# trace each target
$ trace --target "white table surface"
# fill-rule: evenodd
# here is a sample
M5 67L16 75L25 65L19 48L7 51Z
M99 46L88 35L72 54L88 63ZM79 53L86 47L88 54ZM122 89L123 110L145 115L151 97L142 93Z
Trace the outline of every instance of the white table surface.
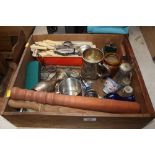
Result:
M153 62L149 51L139 27L130 27L129 30L129 40L133 49L134 53L141 71L147 89L153 105L153 106L155 110L155 63ZM0 128L17 128L13 124L9 122L4 118L1 115L0 118ZM47 32L46 27L36 27L34 34L47 34ZM147 125L143 128L155 128L155 119L154 119ZM62 27L60 31L64 31Z

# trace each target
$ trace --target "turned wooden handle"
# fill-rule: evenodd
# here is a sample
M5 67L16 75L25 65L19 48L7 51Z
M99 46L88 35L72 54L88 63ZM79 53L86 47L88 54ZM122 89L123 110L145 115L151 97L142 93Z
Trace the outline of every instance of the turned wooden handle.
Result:
M118 113L136 113L140 112L140 105L136 102L121 101L108 99L100 99L91 97L73 96L62 95L53 93L41 92L37 92L30 90L21 89L16 87L13 87L11 91L11 99L28 101L41 103L43 104L56 105L69 107L82 109L89 110L101 111L105 112Z
M39 104L35 102L31 102L27 101L29 102L21 101L11 100L13 99L9 100L8 105L11 107L15 108L19 108L20 110L20 108L31 109L36 111L40 111L41 107L41 104Z

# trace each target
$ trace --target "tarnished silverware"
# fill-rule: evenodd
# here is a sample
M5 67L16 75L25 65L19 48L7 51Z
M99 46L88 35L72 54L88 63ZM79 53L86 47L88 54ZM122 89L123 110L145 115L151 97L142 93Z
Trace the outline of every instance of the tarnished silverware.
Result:
M78 79L74 78L68 78L66 79L65 79L59 83L58 88L58 92L56 92L62 94L67 95L75 95L73 96L81 95L82 92L81 83Z

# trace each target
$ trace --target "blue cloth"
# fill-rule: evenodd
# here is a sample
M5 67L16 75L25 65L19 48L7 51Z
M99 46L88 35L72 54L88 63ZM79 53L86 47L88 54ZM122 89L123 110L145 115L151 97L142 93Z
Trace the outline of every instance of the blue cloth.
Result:
M114 34L128 34L128 27L126 26L88 26L87 28L87 32L90 33L99 33Z

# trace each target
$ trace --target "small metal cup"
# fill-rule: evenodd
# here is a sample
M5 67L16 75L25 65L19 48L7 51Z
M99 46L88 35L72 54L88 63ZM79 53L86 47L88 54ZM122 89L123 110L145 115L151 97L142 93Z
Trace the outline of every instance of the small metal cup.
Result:
M79 80L75 78L67 78L63 80L63 82L62 80L58 86L58 92L56 92L62 94L67 95L75 95L73 96L81 95L82 91L81 84Z
M81 74L84 79L87 79L94 80L100 77L102 77L101 70L102 67L102 71L104 67L106 71L108 69L103 65L102 65L101 61L102 63L103 59L104 55L102 51L100 49L96 48L88 48L90 49L86 49L82 54L83 62L82 71L81 69Z

